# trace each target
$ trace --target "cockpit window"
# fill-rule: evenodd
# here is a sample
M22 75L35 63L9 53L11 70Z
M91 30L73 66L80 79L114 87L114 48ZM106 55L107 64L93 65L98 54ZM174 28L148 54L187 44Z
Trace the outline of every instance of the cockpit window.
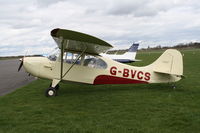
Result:
M107 64L101 59L94 56L86 55L83 63L84 66L87 66L92 68L105 69L107 68Z
M81 64L81 56L78 60L77 58L78 58L80 54L76 53L66 52L64 54L64 62L71 64L75 63L76 64ZM77 61L76 62L76 60L77 60Z
M60 52L59 48L55 48L57 49L53 49L55 50L53 51L47 56L49 60L54 61L56 61L58 58L60 54Z
M102 69L106 69L107 67L107 66L106 62L99 58L95 56L89 55L87 55L83 54L79 59L80 53L70 52L64 52L63 57L63 62L65 63L72 64L74 63L78 65L86 66L92 68ZM60 61L60 51L58 47L57 49L56 49L47 56L49 60L54 61Z

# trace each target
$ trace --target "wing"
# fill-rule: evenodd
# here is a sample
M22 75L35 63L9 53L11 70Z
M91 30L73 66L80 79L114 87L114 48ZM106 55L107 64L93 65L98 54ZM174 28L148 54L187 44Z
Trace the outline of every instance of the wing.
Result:
M85 51L85 53L94 54L99 54L105 52L109 49L112 48L112 45L102 40L90 35L74 31L63 29L56 28L58 29L54 29L51 31L51 35L57 44L59 48L61 48L61 44L63 44L65 52L66 51L71 51L82 52L84 49Z

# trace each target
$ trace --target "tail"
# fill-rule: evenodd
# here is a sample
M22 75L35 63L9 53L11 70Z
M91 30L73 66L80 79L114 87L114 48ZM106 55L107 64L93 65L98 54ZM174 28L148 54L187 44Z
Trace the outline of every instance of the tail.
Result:
M153 71L158 73L162 73L167 74L174 75L182 77L183 75L183 63L182 54L177 50L173 49L170 49L166 50L153 64L152 62L153 67Z
M129 48L128 52L124 53L123 56L128 59L136 61L136 59L135 59L138 48L139 44L133 43L131 47ZM139 60L138 59L138 61L139 61Z
M139 44L137 43L133 43L131 47L129 48L128 52L136 52L138 49Z

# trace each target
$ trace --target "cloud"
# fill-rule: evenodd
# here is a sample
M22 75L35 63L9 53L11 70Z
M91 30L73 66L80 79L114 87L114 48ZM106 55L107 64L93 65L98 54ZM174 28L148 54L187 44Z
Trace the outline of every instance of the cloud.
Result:
M41 1L37 0L18 0L14 1L0 1L0 27L1 31L0 42L0 56L5 55L16 55L20 54L23 55L28 49L31 54L41 54L57 46L49 34L51 30L58 27L68 29L79 31L93 35L107 41L117 47L121 48L128 47L133 42L142 40L142 43L140 47L144 47L158 45L173 45L183 41L200 40L199 34L200 34L200 9L200 3L196 0L170 0L166 1L154 0L126 0L122 1L118 0L105 0L97 1L87 0L83 1L79 0L45 0Z

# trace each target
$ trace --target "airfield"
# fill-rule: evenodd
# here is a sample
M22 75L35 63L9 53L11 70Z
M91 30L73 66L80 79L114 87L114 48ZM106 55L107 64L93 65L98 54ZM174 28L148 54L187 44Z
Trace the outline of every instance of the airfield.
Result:
M13 59L7 60L3 59L5 60L0 60L0 86L0 96L4 95L11 92L20 87L33 81L35 78L31 76L27 76L29 75L24 71L24 69L18 72L17 70L19 66L19 62L20 63L18 59Z
M186 133L190 132L195 133L199 133L200 129L200 76L200 49L193 49L189 50L182 50L184 66L184 74L186 78L176 83L176 89L172 88L172 84L141 84L119 85L100 85L96 86L79 84L60 84L60 89L57 97L48 98L44 96L44 91L49 85L51 81L40 79L36 80L25 86L17 89L11 93L0 97L0 132L5 133L22 133L28 132L33 133L37 132L60 133L68 132L73 133L105 133L120 133L124 132L137 133ZM142 66L147 65L153 62L162 54L162 50L155 51L139 52L136 58L143 60L140 62L131 63L131 65ZM12 80L10 84L15 83Z

